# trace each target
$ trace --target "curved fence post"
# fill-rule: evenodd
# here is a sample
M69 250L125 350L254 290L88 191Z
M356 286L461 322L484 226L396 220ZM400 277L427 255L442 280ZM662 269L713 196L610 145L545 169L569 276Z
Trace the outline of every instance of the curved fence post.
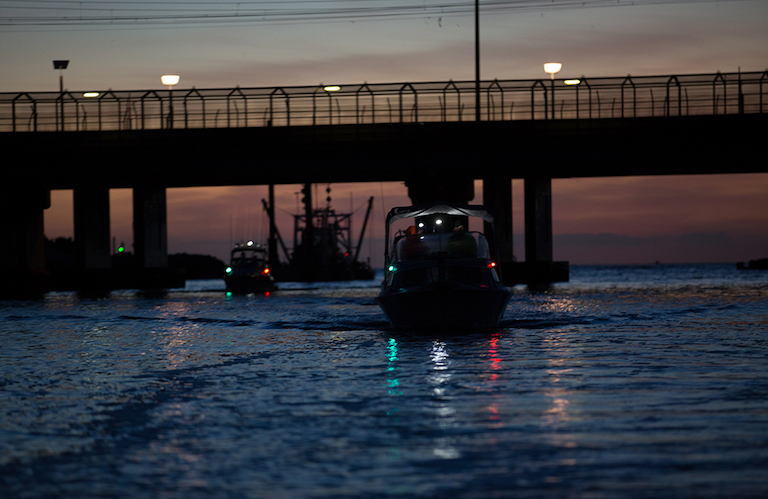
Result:
M588 119L592 119L592 97L591 86L589 82L586 78L582 77L581 82L578 86L582 86L580 85L583 84L587 87L588 95L588 103L587 101L588 109Z
M503 122L504 96L504 92L498 81L498 79L494 79L487 89L487 120L491 121L491 108L492 102L491 91L494 86L498 87L501 97L501 118ZM493 119L495 122L495 103L493 103Z
M32 111L29 122L33 124L32 131L37 131L37 103L27 92L21 93L12 99L12 132L18 131L16 129L16 123L17 119L16 114L16 101L21 97L26 97L32 104Z
M724 78L720 72L718 71L713 81L713 114L717 116L717 108L719 100L717 94L717 84L718 80L722 83L723 87L723 99L724 105L723 114L727 114L726 84Z
M677 87L678 91L678 100L677 98L678 106L678 116L681 116L682 103L681 94L682 93L681 86L677 77L678 76L671 76L667 82L666 87L667 92L666 99L666 109L668 118L671 114L671 103L670 88L670 84L674 81Z
M80 107L78 99L70 92L66 91L64 94L71 98L75 105L75 131L80 131Z
M183 102L184 106L184 118L185 128L189 128L189 123L188 100L191 95L196 94L200 98L202 109L202 128L206 128L205 100L201 93L193 87L187 94L185 94Z
M290 114L289 97L285 90L280 87L276 87L269 95L269 118L268 126L274 126L274 116L273 97L276 93L281 92L285 98L286 108L286 126L290 126Z
M443 122L447 122L447 109L448 105L447 96L447 91L449 87L453 87L456 92L457 98L457 118L460 123L462 120L461 107L460 96L461 94L459 89L451 78L448 83L443 89L443 99L442 114Z
M531 120L535 120L535 92L537 86L541 86L543 91L544 101L544 115L546 121L548 114L548 102L547 89L545 84L540 80L536 80L531 87Z
M360 92L364 89L368 91L371 97L371 123L375 123L375 97L374 93L370 88L366 82L358 88L355 93L355 102L356 122L359 126L362 117L363 122L364 120L364 116L361 116L359 105L359 100ZM363 108L363 115L364 113L365 105Z
M624 90L625 86L628 82L632 87L633 113L633 117L637 117L636 112L636 87L630 75L628 75L623 81L621 87L621 117L624 118L625 116L625 105Z
M232 96L237 93L243 98L246 103L244 104L245 120L245 125L247 128L247 101L245 96L241 90L239 86L238 86L227 94L227 99L226 97L227 105L227 128L231 128L230 115L231 115L230 108L230 101ZM235 102L235 107L237 123L236 126L239 127L239 111Z
M321 82L318 87L315 90L312 95L312 125L315 126L316 124L316 97L317 93L323 89L324 86ZM270 115L271 113L271 94L270 96Z
M163 104L162 99L155 90L148 91L140 97L141 105L141 129L144 130L146 125L145 122L146 113L145 110L145 101L148 96L153 95L158 99L160 106L160 128L163 128L164 119Z
M117 129L121 131L121 112L122 110L121 101L111 89L106 92L100 94L98 98L98 129L100 132L103 128L103 117L102 104L107 97L111 95L111 96L117 103L117 109L118 113L117 120Z
M409 87L413 93L414 97L414 108L415 112L413 114L414 118L414 122L418 122L418 99L416 91L413 86L409 83L405 83L399 90L399 96L400 118L400 123L403 124L403 90Z

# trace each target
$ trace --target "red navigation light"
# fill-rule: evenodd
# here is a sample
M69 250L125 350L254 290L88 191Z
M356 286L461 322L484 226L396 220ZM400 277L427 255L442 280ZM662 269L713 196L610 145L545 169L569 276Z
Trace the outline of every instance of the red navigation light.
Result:
M268 275L270 271L270 269L268 268L266 268L262 270L261 274L264 275Z
M496 262L491 261L487 266L488 268L492 268L497 266Z

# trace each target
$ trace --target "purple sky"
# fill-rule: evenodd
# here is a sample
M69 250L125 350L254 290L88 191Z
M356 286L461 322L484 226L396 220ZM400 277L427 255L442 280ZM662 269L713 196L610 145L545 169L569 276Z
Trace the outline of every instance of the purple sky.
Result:
M58 90L58 73L50 65L53 59L71 60L63 76L68 90L161 89L160 74L176 73L182 76L178 89L388 82L466 80L474 78L474 21L472 15L444 16L428 11L401 20L287 24L258 22L233 28L213 25L191 28L174 21L155 28L144 25L84 27L75 25L23 27L9 19L30 13L10 8L23 2L0 2L0 92ZM534 8L491 14L481 14L481 63L483 79L543 78L542 63L553 60L563 62L562 78L581 77L757 71L768 69L768 2L763 0L678 2L612 2L613 7L552 10L563 1L532 1ZM768 175L726 175L712 177L624 178L553 181L553 223L555 235L555 258L578 263L618 263L736 261L768 256ZM231 238L259 237L265 232L260 200L267 195L265 186L211 189L174 189L168 191L169 251L201 252L226 257ZM354 208L376 195L372 236L380 238L382 213L393 205L410 204L402 184L332 185L336 209L348 211L352 192ZM71 191L54 191L52 207L46 212L46 236L72 236ZM130 191L112 191L112 231L117 242L131 240ZM279 222L284 237L291 240L296 185L278 188ZM522 182L514 182L515 232L522 235ZM76 9L106 2L71 2L67 16L89 15ZM382 250L375 241L366 245L375 262L379 261ZM222 8L246 9L252 2L220 2ZM525 254L519 236L514 250L520 259ZM404 0L396 4L426 6L429 2ZM133 2L115 2L110 7L130 8ZM385 5L380 1L359 1L356 5ZM328 1L317 8L337 6ZM37 14L65 15L43 10ZM481 201L479 187L475 202Z

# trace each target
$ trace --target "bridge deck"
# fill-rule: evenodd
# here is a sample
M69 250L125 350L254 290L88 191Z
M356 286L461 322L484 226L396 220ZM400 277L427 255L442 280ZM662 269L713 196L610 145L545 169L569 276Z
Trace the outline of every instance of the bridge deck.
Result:
M238 185L262 185L271 183L401 181L424 175L441 175L462 178L480 178L505 172L511 179L538 176L550 178L766 172L764 144L768 125L768 114L659 118L441 123L252 128L126 131L65 133L0 134L0 146L11 159L1 171L5 184L40 182L62 189L91 184L123 189L148 184L170 187Z

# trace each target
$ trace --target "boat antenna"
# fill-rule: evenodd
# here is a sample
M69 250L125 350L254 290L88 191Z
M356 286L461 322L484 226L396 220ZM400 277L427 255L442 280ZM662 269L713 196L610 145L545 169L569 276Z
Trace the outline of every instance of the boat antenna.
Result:
M373 207L374 198L375 197L371 196L368 202L368 206L361 231L359 240L357 246L355 255L354 260L358 261L359 256L365 233L368 221Z

